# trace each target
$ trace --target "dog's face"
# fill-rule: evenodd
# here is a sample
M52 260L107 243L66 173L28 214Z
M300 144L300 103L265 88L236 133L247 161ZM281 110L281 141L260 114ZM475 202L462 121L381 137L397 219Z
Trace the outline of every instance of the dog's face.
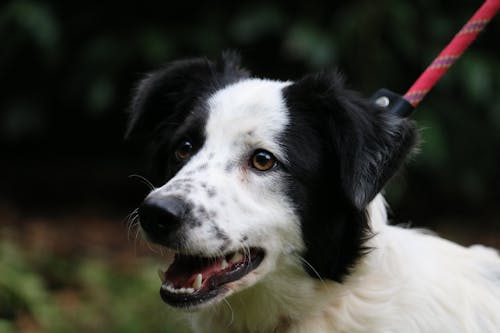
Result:
M152 74L142 81L133 102L129 136L145 140L153 150L157 188L150 193L139 208L140 224L147 238L170 249L174 257L167 271L161 273L161 295L166 302L177 307L195 309L215 303L235 292L251 286L270 277L278 268L302 269L314 278L324 278L341 281L364 251L363 243L369 233L364 209L399 166L415 141L413 124L377 109L344 88L336 73L310 75L294 83L249 78L247 72L241 69L235 57L226 55L217 63L199 59L176 62Z

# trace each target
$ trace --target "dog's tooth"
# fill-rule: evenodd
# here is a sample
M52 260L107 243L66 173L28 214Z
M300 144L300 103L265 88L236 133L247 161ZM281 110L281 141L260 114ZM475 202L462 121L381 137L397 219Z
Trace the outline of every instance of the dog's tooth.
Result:
M194 282L193 283L193 288L196 289L200 289L202 284L202 278L203 278L201 273L198 273L196 277Z
M235 252L231 259L230 260L231 263L236 263L242 261L244 259L243 255L239 252Z
M175 289L171 283L167 281L167 282L162 285L162 289L166 289L168 292L175 293Z
M194 293L195 289L193 288L185 288L185 292L190 294Z
M223 259L221 265L221 269L223 270L227 268L229 266L227 260L225 259Z
M157 271L157 272L160 279L162 283L165 283L166 281L165 274L159 267Z

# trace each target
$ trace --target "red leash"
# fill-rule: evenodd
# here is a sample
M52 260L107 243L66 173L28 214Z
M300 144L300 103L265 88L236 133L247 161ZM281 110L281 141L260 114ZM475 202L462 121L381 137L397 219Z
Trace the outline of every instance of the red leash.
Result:
M500 0L486 0L470 19L454 37L451 41L425 70L406 93L402 100L400 96L385 89L379 91L371 98L378 107L388 107L395 112L404 116L408 116L438 81L464 52L471 43L476 39L477 35L481 32L500 9Z

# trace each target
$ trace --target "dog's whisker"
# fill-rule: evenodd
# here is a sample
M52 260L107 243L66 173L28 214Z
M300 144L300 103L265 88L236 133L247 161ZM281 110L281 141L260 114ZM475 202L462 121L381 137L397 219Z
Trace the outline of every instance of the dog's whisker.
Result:
M161 185L137 174L129 175L151 191L141 206L126 217L129 237L134 236L136 248L143 243L154 253L166 254L167 270L160 270L161 296L166 303L193 312L187 316L196 332L351 332L358 331L381 332L500 332L500 258L496 251L480 247L464 248L417 230L408 230L388 223L387 206L380 193L418 143L418 131L413 121L395 111L399 96L389 92L378 92L373 102L346 88L341 74L331 69L308 75L294 82L253 78L240 66L238 57L227 53L215 62L200 58L172 63L147 76L138 86L132 104L129 131L151 148L149 161L165 183ZM483 6L491 14L498 8ZM147 240L159 240L160 246Z
M147 241L144 243L148 244L148 247L153 253L158 254L161 256L164 256L164 247L155 243L147 242Z
M137 178L140 182L144 184L152 191L156 189L156 188L148 179L143 176L137 174L133 174L128 176L130 178Z
M138 222L137 224L138 218L138 216L136 212L134 210L133 212L129 214L126 218L127 233L127 237L130 241L132 239L131 235L132 231L136 228L138 228Z
M228 307L230 312L231 316L230 322L228 323L226 327L230 327L233 324L234 320L234 311L231 305L227 299L225 297L223 300Z
M138 224L139 216L137 215L135 215L130 217L128 223L127 221L128 226L127 231L127 238L130 239L131 239L131 232L135 229L139 229L139 222Z
M140 230L139 225L136 221L131 227L129 230L129 239L133 239L134 246L134 250L137 257L138 251L139 236ZM135 228L135 234L133 238L130 235L130 234Z
M128 232L129 234L132 227L133 229L137 216L138 218L138 210L137 208L135 209L125 217L122 219L122 223L123 223L127 226ZM129 239L129 235L128 233L128 237Z
M298 258L310 268L320 281L324 284L325 284L325 282L324 280L318 272L314 267L313 265L309 263L306 259L299 255L298 254Z
M130 229L131 228L137 226L138 226L139 216L137 213L133 213L135 214L131 215L128 221L128 225Z
M131 218L137 214L138 210L138 208L135 209L124 217L122 221L122 223L126 223L128 224L130 222Z
M139 231L139 229L138 224L134 224L136 225L131 225L129 229L128 230L127 236L129 240L134 242L135 246L137 245L137 234ZM133 234L135 230L135 237L132 237L132 232Z
M141 230L138 226L136 229L135 236L135 245L137 249L137 246L142 247L143 244L149 242L145 242L142 236L141 235Z
M135 240L137 240L138 235L141 230L139 224L139 215L136 215L130 220L129 231L131 231L135 230Z

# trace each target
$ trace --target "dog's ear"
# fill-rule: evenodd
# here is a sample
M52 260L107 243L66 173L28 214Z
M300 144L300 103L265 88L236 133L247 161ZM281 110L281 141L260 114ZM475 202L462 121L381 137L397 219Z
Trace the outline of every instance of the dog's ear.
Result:
M201 100L226 85L237 81L248 76L248 72L240 67L240 58L235 52L224 52L215 63L204 58L196 58L172 62L160 69L149 74L138 83L130 108L129 124L126 133L126 138L140 142L149 139L159 127L166 124L179 125L183 117Z
M414 122L374 106L354 92L346 89L341 75L337 72L323 72L307 76L287 88L288 94L310 111L310 117L317 117L316 121L322 128L323 138L331 144L332 152L338 160L339 178L343 191L352 204L358 209L364 209L369 202L373 199L386 183L396 172L416 143L417 139L417 133Z

